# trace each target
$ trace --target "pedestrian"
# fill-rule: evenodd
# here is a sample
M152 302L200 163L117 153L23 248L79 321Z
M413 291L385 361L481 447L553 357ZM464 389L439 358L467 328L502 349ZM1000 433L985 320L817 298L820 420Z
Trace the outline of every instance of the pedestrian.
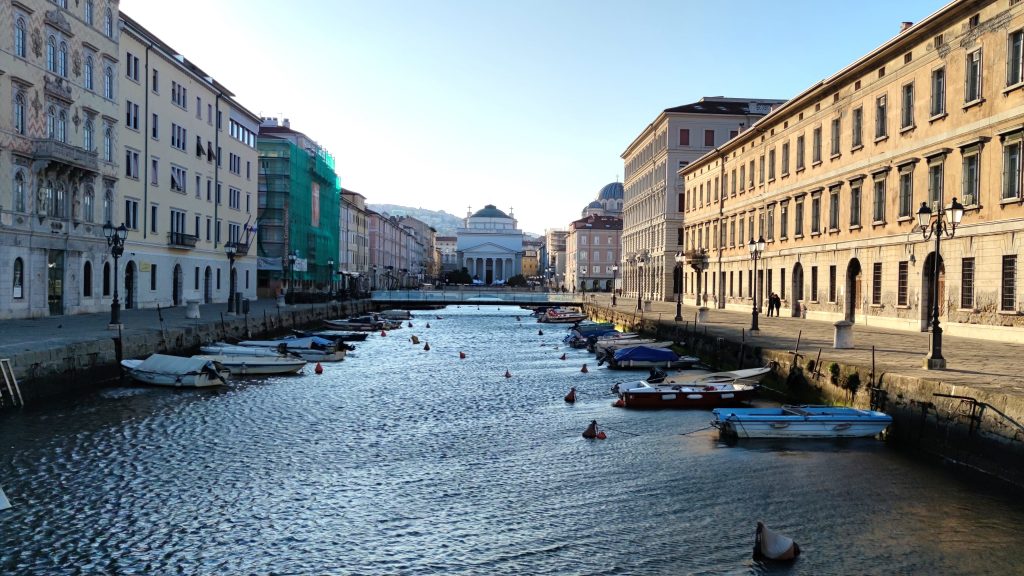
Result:
M769 293L768 302L768 308L767 317L772 317L774 309L775 296L775 292Z
M775 310L775 317L779 317L781 306L781 298L777 293L773 293L772 303Z

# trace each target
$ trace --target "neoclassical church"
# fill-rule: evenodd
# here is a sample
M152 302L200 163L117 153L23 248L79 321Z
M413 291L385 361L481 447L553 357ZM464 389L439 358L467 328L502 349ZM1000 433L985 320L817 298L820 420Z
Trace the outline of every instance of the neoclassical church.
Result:
M476 284L501 284L522 271L523 243L523 231L517 228L517 222L513 215L504 213L493 205L488 205L474 213L468 211L462 228L457 229L457 256L460 267L465 268Z

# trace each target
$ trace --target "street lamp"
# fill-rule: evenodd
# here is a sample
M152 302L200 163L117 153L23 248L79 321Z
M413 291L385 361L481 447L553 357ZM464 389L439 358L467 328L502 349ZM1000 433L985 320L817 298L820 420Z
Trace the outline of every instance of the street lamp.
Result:
M758 292L759 284L757 276L757 262L761 254L765 248L765 241L762 235L756 242L752 236L748 246L753 263L752 288L752 318L751 331L759 331L758 322Z
M938 284L939 274L940 240L944 234L949 239L954 237L956 229L963 216L964 208L954 196L949 207L938 206L938 213L933 215L926 202L922 202L921 206L917 213L922 235L926 242L934 235L935 241L934 256L932 261L933 267L932 290L932 317L931 336L928 355L924 359L923 368L931 370L941 370L946 368L946 362L941 352L942 344L942 333L939 320L939 295Z
M229 286L228 313L230 314L235 312L236 305L235 296L235 278L233 272L233 267L235 258L237 251L237 245L235 241L230 241L224 244L225 252L229 261Z
M108 328L119 328L121 324L120 317L120 305L118 289L118 259L123 254L124 246L128 231L124 223L120 225L115 229L109 221L103 227L103 232L114 259L114 270L113 274L114 284L113 300L111 306L111 319Z
M702 248L691 252L690 263L691 268L696 272L696 295L695 304L700 309L707 304L705 300L702 304L702 298L703 290L702 286L703 272L709 267L709 263L707 253L705 249Z
M294 267L297 259L297 255L294 251L288 254L287 257L289 265L289 281L288 288L289 300L293 302L294 300Z
M681 306L681 295L683 284L682 268L685 257L682 252L678 252L675 254L676 300L676 312L675 321L678 322L682 321Z
M616 294L617 290L616 285L616 279L618 268L617 264L616 266L612 266L612 272L613 274L611 288L612 295L611 300L613 306L616 306Z
M638 281L638 290L637 311L642 313L642 305L641 298L642 300L643 277L643 269L645 265L643 256L638 256L637 259Z

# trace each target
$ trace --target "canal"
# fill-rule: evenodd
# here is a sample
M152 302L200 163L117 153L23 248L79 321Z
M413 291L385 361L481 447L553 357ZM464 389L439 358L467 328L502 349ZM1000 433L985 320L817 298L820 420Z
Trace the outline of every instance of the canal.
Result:
M1009 491L891 449L880 441L722 443L713 430L700 430L711 420L709 411L635 412L611 407L611 384L641 375L599 369L590 355L561 344L565 327L538 324L519 308L462 306L415 316L410 327L370 336L344 363L325 365L324 375L237 381L220 390L188 391L143 387L109 387L64 404L0 415L0 483L15 507L0 514L0 574L751 574L1004 574L1024 572L1020 552L1024 505ZM794 565L765 567L750 559L756 521L796 538L804 553ZM607 429L607 441L585 441L579 434L593 418ZM571 385L581 392L575 406L562 400Z

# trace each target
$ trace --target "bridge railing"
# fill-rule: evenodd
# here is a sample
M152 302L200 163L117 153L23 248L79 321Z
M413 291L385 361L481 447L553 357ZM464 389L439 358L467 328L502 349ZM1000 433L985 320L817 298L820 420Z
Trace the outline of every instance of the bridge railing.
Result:
M398 302L403 301L422 303L435 302L439 303L452 302L501 302L531 304L560 303L570 303L582 301L581 295L569 293L551 292L539 292L508 290L480 289L467 288L465 289L418 290L378 290L371 293L371 300L378 301Z

